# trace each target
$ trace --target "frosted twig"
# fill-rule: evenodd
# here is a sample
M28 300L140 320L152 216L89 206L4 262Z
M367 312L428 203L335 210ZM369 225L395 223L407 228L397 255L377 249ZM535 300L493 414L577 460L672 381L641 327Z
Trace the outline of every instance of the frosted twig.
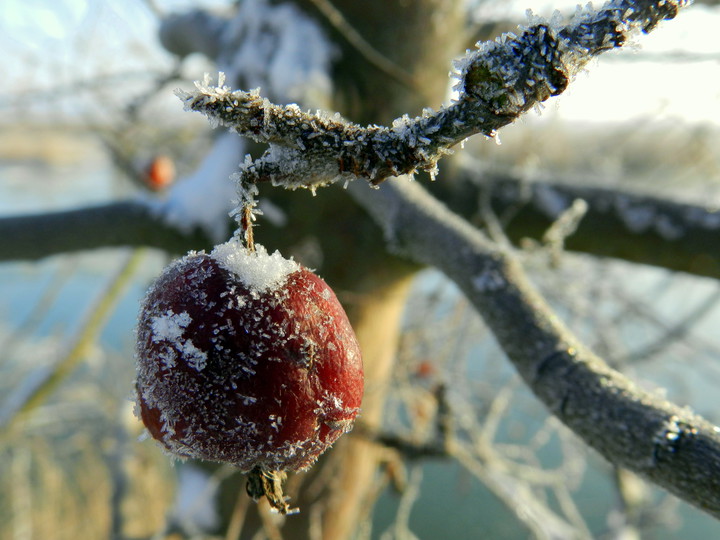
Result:
M396 120L391 127L373 126L363 127L346 121L338 115L304 112L295 105L278 106L261 97L258 91L232 91L224 85L224 75L215 86L208 76L191 92L177 91L186 108L206 114L215 125L223 125L259 142L269 143L270 147L261 158L244 166L242 173L249 183L269 181L290 189L305 187L313 189L340 179L365 178L376 185L389 177L425 169L434 175L436 162L456 144L475 134L494 136L496 130L512 122L525 112L549 98L563 92L575 74L597 55L625 44L637 32L650 32L661 20L673 18L690 0L612 0L598 10L580 9L567 24L562 25L558 14L550 22L538 18L515 34L505 34L494 41L482 43L455 63L457 100L436 112L429 109L413 119L406 116Z
M565 240L575 232L588 210L588 203L580 198L574 200L570 206L564 210L548 229L543 236L543 243L549 248L553 262L555 266L559 265L560 256L564 248Z

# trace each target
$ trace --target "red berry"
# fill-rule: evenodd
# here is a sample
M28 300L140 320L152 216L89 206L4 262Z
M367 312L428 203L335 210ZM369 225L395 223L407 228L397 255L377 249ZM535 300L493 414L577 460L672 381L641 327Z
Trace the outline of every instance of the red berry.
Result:
M192 252L168 267L150 289L140 314L137 341L137 390L140 416L152 436L174 455L233 463L242 470L280 471L306 469L344 432L349 431L359 410L363 391L363 372L359 348L348 319L332 290L314 273L277 253L269 255L261 245L252 253L233 239L209 254Z
M175 179L176 174L174 164L171 158L165 155L157 155L146 166L142 177L147 187L154 191L161 191L168 187Z

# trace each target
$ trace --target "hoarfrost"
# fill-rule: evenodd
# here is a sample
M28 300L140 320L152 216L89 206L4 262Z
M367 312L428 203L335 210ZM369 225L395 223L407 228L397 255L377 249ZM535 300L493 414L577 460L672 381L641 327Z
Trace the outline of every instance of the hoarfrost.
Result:
M182 347L182 353L185 360L190 366L198 371L202 371L206 367L207 361L207 353L199 349L193 344L192 340L187 340Z
M276 290L284 284L290 274L300 270L300 266L291 259L286 259L277 251L269 255L263 246L256 244L254 252L249 251L238 238L233 238L227 242L216 246L210 255L224 268L236 275L245 286L251 291L261 293Z
M678 451L678 446L683 439L690 438L697 435L697 429L677 415L672 415L665 420L658 431L654 434L653 441L655 448L653 454L653 461L659 452L674 453Z
M170 348L163 352L158 354L158 357L162 362L166 369L173 369L176 365L177 354L174 349Z
M165 314L160 316L156 316L152 318L151 326L152 330L152 340L155 342L163 341L176 342L180 339L184 332L184 329L189 325L192 320L190 316L187 312L176 314L169 309Z

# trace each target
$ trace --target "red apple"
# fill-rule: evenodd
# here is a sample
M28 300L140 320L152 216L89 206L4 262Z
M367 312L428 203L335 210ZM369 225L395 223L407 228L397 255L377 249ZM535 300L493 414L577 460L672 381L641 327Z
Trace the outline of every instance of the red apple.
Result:
M311 271L275 252L270 256L261 245L251 253L236 240L218 246L209 254L192 252L169 266L151 287L140 313L137 340L137 391L139 414L151 435L176 456L232 463L243 471L278 471L307 469L344 432L349 431L359 411L363 390L363 370L358 344L344 310L328 285Z

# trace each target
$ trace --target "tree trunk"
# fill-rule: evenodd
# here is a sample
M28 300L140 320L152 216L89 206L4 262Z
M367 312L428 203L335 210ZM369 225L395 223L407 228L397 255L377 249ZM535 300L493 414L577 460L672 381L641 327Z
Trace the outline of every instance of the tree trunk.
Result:
M261 185L261 197L282 209L290 225L277 229L267 222L257 232L260 241L270 249L278 249L315 269L333 287L346 308L359 340L365 367L365 395L359 422L371 429L380 425L400 334L402 312L413 275L418 268L387 253L382 232L360 207L340 188L321 189L315 197L303 192L286 192ZM361 123L387 123L404 114L419 115L423 107L438 107L445 99L448 88L447 76L453 56L463 52L466 39L463 3L443 0L366 0L334 0L332 4L359 35L400 74L388 73L348 39L348 34L332 24L317 0L298 0L297 4L323 24L342 54L334 73L334 107L349 119ZM287 487L291 505L300 507L302 513L285 518L281 530L284 538L322 538L326 540L340 540L350 537L364 517L370 515L374 489L378 480L377 468L383 453L381 448L356 435L351 434L342 438L309 472L290 476ZM250 538L262 523L261 507L249 507L241 537ZM222 513L229 520L241 486L232 481L225 491Z
M390 282L378 286L360 298L350 310L349 314L359 340L365 363L365 392L360 420L364 427L371 429L380 427L384 405L391 379L401 328L402 315L413 274L409 273ZM356 528L362 516L374 502L372 492L377 481L377 470L383 454L381 447L358 436L350 436L337 449L336 463L337 471L330 486L334 492L325 502L322 523L322 538L326 540L347 539Z

